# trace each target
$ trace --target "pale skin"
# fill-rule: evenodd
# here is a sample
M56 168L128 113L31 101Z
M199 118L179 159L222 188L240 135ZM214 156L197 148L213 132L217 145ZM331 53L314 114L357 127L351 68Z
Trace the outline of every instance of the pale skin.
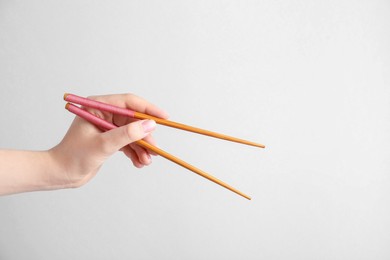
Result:
M136 121L125 117L92 109L85 109L90 112L120 127L105 132L79 117L75 118L64 138L59 144L49 150L43 151L0 150L0 195L6 195L33 191L75 188L82 186L95 176L102 165L111 155L118 151L122 151L132 162L135 167L140 168L150 164L152 152L141 147L133 142L142 139L154 145L156 145L151 133L155 128L155 122L151 120ZM119 94L115 95L95 96L89 98L154 116L166 119L168 117L167 113L140 97L130 94Z

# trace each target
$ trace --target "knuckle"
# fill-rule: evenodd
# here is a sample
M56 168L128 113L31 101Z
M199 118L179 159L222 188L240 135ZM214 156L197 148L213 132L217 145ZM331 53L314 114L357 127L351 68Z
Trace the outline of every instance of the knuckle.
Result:
M129 92L124 94L126 98L130 98L134 97L134 94Z
M99 96L92 95L91 96L87 96L87 100L88 99L96 100L98 97Z
M126 100L126 101L131 103L132 102L136 99L136 95L135 95L131 93L127 93L125 94L124 95L124 100Z

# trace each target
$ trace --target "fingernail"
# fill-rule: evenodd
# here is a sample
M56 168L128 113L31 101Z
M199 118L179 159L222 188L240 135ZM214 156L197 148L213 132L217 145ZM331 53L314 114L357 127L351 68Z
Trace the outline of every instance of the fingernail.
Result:
M154 130L156 126L156 122L153 120L146 120L142 122L142 126L145 133L148 133Z

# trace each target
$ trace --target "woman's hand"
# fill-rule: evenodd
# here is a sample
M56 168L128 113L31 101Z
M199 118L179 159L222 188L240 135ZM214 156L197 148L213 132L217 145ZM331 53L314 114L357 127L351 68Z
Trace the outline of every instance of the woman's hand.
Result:
M71 187L78 187L86 183L95 175L106 159L119 150L123 152L132 162L135 167L140 168L151 163L151 156L155 154L136 144L135 141L142 139L154 145L156 144L151 134L155 127L155 122L151 120L144 120L140 121L130 118L94 109L84 108L89 112L97 116L118 126L118 128L106 132L102 132L99 128L81 118L76 117L61 143L49 151L51 157L59 167L59 171L54 179L57 182L65 184ZM141 98L131 94L120 94L116 95L94 96L88 98L143 113L162 118L168 118L167 113Z

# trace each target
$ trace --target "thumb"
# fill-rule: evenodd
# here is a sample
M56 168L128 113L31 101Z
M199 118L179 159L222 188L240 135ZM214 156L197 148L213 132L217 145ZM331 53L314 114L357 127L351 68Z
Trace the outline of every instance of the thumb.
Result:
M139 140L145 137L156 128L156 122L153 120L143 120L141 121L136 121L126 125L110 130L106 132L102 133L103 140L101 144L103 149L104 153L108 154L112 154L120 149L125 146L129 144Z

